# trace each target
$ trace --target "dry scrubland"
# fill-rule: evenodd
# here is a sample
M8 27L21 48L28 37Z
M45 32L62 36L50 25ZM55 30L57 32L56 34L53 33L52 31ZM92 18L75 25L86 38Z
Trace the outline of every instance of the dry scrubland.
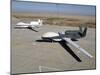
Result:
M19 19L19 21L28 22L32 21L33 20L42 19L43 20L43 24L47 25L46 24L52 25L67 26L81 26L79 25L87 26L93 28L97 27L96 26L96 20L95 16L86 16L72 15L55 15L51 14L53 15L48 15L46 14L41 16L41 15L26 14L22 13L21 14L17 13L13 13L12 16L13 17ZM12 22L14 23L13 19Z

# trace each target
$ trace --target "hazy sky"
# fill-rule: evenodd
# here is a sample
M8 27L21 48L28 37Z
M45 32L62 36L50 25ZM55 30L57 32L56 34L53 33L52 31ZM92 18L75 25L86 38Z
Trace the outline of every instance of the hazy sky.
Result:
M72 14L83 15L94 16L96 12L95 9L96 9L95 6L85 5L79 5L65 4L58 4L46 3L42 3L28 2L19 2L21 1L17 2L19 1L15 2L17 1L12 1L12 11L19 12L34 12L32 13L37 12L38 13L39 12L46 13L50 13L65 14Z

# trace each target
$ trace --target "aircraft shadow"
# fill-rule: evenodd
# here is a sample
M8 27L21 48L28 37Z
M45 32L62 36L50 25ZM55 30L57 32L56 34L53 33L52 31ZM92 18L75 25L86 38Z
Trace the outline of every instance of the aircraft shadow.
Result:
M75 61L81 62L82 61L71 49L66 43L65 41L60 41L62 42L58 42L69 54L73 57L75 57L73 58L77 60ZM50 42L48 43L52 42L50 43L55 42L57 41L44 40L36 40L36 42Z
M57 42L55 41L47 40L43 40L39 39L41 40L36 40L36 42L50 42L48 43Z
M25 28L23 27L24 28L18 27L14 27L14 29L28 29L33 31L38 32L38 31L30 27Z
M68 52L68 53L74 57L74 59L75 59L79 62L83 61L72 51L72 49L65 43L67 42L62 41L58 43Z
M38 32L38 31L30 27L27 27L27 29L29 29L33 31Z

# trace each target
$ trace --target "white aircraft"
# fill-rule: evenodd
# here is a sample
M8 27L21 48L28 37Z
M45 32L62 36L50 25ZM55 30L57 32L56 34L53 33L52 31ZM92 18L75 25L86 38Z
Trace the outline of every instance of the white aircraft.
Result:
M38 28L43 25L43 21L39 19L37 20L39 21L32 21L29 23L20 22L16 24L15 28L23 28L21 29L25 28L33 30L37 32L38 31L34 30L34 28Z
M46 41L48 41L46 40L58 42L64 47L66 47L66 45L68 48L64 48L67 49L68 52L68 49L71 49L67 46L68 43L69 44L75 47L85 54L86 55L91 58L92 58L94 57L90 54L84 49L80 47L80 46L73 42L73 41L77 41L77 39L81 38L86 36L87 26L85 29L84 27L84 31L82 27L81 26L79 30L73 30L75 31L69 30L61 33L57 32L59 33L52 32L48 32L44 34L43 34L41 38ZM76 58L74 59L77 59L80 63L81 60L76 56L75 56L74 52L70 51L69 51L71 55L74 57ZM71 54L71 53L72 53L73 54Z

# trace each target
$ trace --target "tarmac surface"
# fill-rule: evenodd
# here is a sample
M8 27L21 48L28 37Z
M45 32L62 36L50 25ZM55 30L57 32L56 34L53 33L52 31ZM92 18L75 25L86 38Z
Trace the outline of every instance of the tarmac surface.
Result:
M45 72L58 71L78 70L91 69L95 69L96 65L95 60L96 42L95 44L96 39L95 34L95 28L88 28L87 34L85 38L79 39L79 41L75 41L75 43L77 43L79 45L92 55L93 55L93 58L91 58L87 57L84 53L80 52L79 50L72 46L68 45L72 50L72 51L83 61L79 62L66 50L57 42L41 42L35 40L41 40L41 35L45 33L46 32L52 31L53 32L61 32L67 30L71 30L78 29L78 27L71 27L63 26L45 25L39 28L35 28L40 32L35 32L31 30L27 29L14 29L15 24L12 25L12 30L11 35L12 33L11 40L11 57L12 55L11 64L11 70L12 74L25 73Z

